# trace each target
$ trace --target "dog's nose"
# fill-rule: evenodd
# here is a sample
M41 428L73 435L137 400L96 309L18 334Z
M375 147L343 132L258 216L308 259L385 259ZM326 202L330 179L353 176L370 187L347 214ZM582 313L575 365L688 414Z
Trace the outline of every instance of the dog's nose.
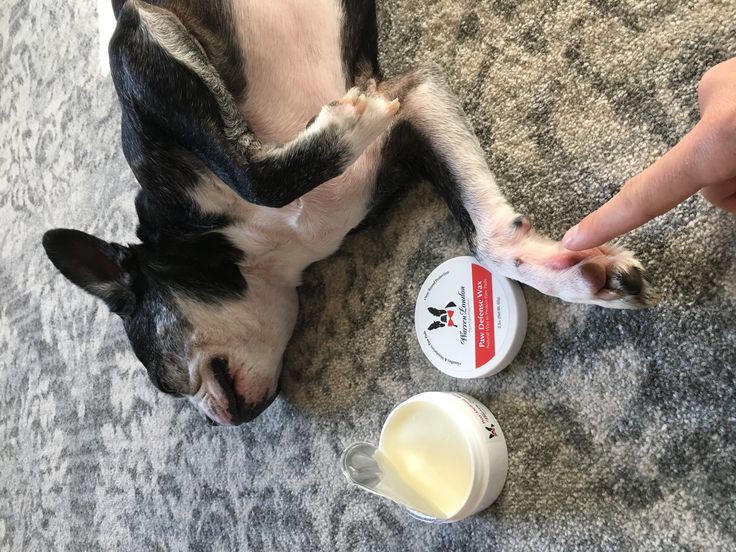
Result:
M234 425L241 423L236 421L238 412L237 397L235 390L233 379L229 372L229 366L227 358L217 356L210 359L210 367L215 379L227 401L227 409L231 419L230 422Z
M231 408L230 413L232 417L231 422L234 425L250 422L262 413L275 399L278 395L278 389L272 396L264 397L264 399L255 405L250 405L246 403L244 399L236 394L235 396L236 404L235 409Z
M266 398L257 404L248 404L245 399L236 392L233 379L230 374L227 360L223 357L213 357L210 361L210 367L217 383L220 387L224 396L227 400L227 409L229 416L228 425L240 425L248 422L254 419L268 407L273 401L278 393L278 391L272 396Z
M234 392L233 382L229 372L229 364L226 358L217 356L212 358L210 361L210 368L218 384L226 394L229 393Z

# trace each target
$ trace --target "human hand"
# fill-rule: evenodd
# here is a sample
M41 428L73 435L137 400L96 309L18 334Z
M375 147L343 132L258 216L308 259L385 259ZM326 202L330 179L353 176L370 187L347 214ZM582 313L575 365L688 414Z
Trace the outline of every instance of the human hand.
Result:
M698 95L701 117L695 127L674 147L646 170L630 179L614 197L567 232L563 239L564 246L571 250L581 250L594 247L635 228L668 211L698 191L710 202L727 211L736 212L736 57L715 66L705 73L699 84Z

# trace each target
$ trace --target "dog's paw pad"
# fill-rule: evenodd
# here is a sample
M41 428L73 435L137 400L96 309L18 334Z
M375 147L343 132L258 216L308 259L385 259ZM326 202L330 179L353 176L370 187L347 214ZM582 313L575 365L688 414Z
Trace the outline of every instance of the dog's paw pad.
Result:
M399 111L400 104L397 98L391 102L380 96L374 96L361 93L358 87L353 87L342 98L329 104L324 107L318 118L322 124L334 124L346 129L352 129L360 126L370 128L378 127L385 128L389 123L391 118Z
M596 299L621 308L645 308L655 305L659 299L659 295L648 281L640 264L628 252L611 256L605 256L597 257L584 261L580 265L580 272L582 276L588 283Z

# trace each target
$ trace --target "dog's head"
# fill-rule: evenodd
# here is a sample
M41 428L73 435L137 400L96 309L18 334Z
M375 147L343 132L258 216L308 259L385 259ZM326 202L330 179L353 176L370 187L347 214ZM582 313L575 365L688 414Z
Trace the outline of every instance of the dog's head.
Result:
M447 326L452 327L457 327L453 319L455 311L450 309L457 306L454 302L449 302L444 309L438 309L431 307L427 309L432 315L438 319L428 326L428 330L433 330Z
M210 420L222 425L236 425L252 420L272 402L277 393L283 353L294 326L297 308L296 289L259 278L248 278L247 286L239 267L240 253L216 233L202 237L180 250L171 244L159 243L154 247L142 244L126 247L74 230L57 229L46 233L42 242L47 254L55 266L73 283L104 301L112 311L121 317L134 352L148 371L149 377L156 387L165 393L189 398Z

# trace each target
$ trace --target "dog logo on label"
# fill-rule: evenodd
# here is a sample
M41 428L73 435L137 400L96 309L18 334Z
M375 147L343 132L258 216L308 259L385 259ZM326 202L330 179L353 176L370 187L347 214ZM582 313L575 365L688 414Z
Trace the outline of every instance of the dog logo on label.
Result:
M458 306L453 302L451 302L446 305L444 309L436 309L431 307L427 308L429 312L438 319L431 324L428 328L428 330L433 330L444 327L457 327L453 319L453 317L456 311L450 309Z
M486 425L485 429L489 431L489 439L491 439L497 435L496 433L496 429L494 424L491 424L490 427L487 427Z

